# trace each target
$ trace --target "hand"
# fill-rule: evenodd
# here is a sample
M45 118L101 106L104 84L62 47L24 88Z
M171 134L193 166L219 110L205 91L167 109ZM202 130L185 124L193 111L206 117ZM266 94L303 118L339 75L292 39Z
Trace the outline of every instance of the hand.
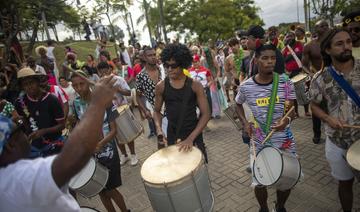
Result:
M101 78L95 85L95 87L91 95L92 95L92 99L91 103L94 104L101 106L105 108L109 107L111 105L116 89L113 84L117 81L116 80L112 75Z
M193 141L188 138L186 139L183 141L182 142L179 138L177 141L177 145L179 148L180 153L182 150L186 152L191 151L193 146Z
M283 131L289 123L288 124L289 120L287 118L286 119L280 120L275 123L276 124L272 126L272 129L276 131Z
M247 133L249 137L252 137L252 131L251 124L248 122L247 121L244 125L244 129L246 133Z
M96 147L95 152L99 152L103 147L103 146L102 142L99 142Z
M147 119L151 119L152 117L152 115L150 111L148 110L146 110L145 113L145 118Z
M163 132L159 133L157 137L158 143L158 149L165 148L163 147L167 146L167 141L166 137L164 137L162 133Z
M342 122L342 121L331 116L328 116L325 120L330 127L334 129L342 129L343 127L344 122Z
M29 135L29 139L34 140L42 137L45 133L44 129L39 129L41 130L38 130L34 132L33 132Z

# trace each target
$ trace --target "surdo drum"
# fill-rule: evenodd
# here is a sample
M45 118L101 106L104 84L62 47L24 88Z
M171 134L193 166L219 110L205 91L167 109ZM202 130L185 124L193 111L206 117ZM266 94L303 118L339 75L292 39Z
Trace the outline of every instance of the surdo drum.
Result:
M293 83L295 88L296 98L299 105L302 105L309 104L309 100L307 95L306 86L306 81L308 81L310 77L306 74L301 73L291 78L291 80Z
M297 158L293 155L287 152L281 151L276 148L268 146L262 149L257 155L255 160L253 164L253 171L255 178L261 185L268 186L272 186L280 190L286 190L290 189L296 185L300 178L301 174L301 167L300 163Z
M200 211L205 212L212 211L214 201L209 179L207 168L204 162L203 156L200 150L194 146L191 152L179 152L178 147L174 145L159 150L150 156L143 164L141 170L141 175L150 201L154 210L158 212L189 212Z
M360 140L357 140L351 145L347 152L346 157L347 160L350 166L359 171L360 171Z
M128 143L134 140L143 133L143 128L140 122L136 119L134 115L131 111L128 105L123 105L119 107L118 106L117 110L120 116L116 118L117 132L117 133L116 137L119 143L124 144Z
M99 163L93 158L90 158L90 159L87 165L76 175L71 179L69 183L69 187L73 190L74 190L81 195L87 198L91 198L91 197L95 196L103 190L107 182L109 174L108 169Z

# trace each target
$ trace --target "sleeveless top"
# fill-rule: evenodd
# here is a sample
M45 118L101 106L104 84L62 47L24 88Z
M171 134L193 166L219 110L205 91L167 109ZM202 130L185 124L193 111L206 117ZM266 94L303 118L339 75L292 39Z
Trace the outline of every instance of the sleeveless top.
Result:
M198 120L196 112L197 102L197 98L195 93L191 87L192 83L192 79L187 76L183 87L179 89L173 88L168 77L165 77L165 86L163 94L163 98L165 103L165 110L168 121L167 137L169 145L176 143L176 130L181 111L181 108L183 104L183 99L187 90L187 89L191 89L189 97L184 110L184 119L181 128L179 132L178 138L182 140L186 139L196 127ZM201 140L202 142L202 135L200 134L195 140L194 142Z

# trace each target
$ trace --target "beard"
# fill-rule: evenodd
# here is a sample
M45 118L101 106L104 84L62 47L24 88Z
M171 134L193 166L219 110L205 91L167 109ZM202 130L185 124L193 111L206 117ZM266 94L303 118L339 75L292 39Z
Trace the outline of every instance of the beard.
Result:
M348 62L348 61L353 59L352 52L351 50L347 50L338 55L334 56L334 60L335 59L340 62L343 63Z

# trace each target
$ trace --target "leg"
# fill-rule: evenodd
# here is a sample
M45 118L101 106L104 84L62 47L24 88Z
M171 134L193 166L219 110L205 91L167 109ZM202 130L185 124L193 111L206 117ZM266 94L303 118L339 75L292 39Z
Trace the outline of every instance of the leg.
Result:
M127 154L125 145L118 142L118 145L122 155L124 155L125 157L129 156Z
M341 204L344 211L350 211L352 210L353 198L353 186L354 178L349 180L343 181L339 181L338 189L338 193Z
M212 102L210 90L207 86L205 89L208 102L210 110L210 114L212 115Z
M313 142L316 144L320 143L321 133L321 120L317 117L313 115L312 114L313 130Z
M136 156L135 152L135 148L134 141L132 141L127 144L130 150L131 156L130 154L131 165L135 166L138 162L137 156Z
M128 210L125 203L123 196L117 189L113 189L109 191L106 191L108 197L112 199L120 209L123 212L127 212Z
M227 103L228 102L232 101L230 99L229 92L229 88L226 88L225 90L227 99Z
M307 116L311 116L311 114L309 112L309 104L305 104L304 107L306 117Z
M151 137L156 135L156 131L154 121L151 117L151 119L148 119L148 123L150 132L148 138L152 138Z
M296 98L294 101L294 104L296 116L299 116L298 108L298 104Z
M254 193L255 191L255 196L260 206L260 211L267 212L265 211L269 211L267 203L268 194L267 192L267 188L262 186L255 186Z
M291 192L290 188L289 190L282 191L278 190L277 191L277 201L275 206L276 208L276 210L283 209L285 208L285 204Z
M108 212L116 212L116 211L111 201L111 198L108 196L106 191L103 191L99 193L100 198L102 203Z

